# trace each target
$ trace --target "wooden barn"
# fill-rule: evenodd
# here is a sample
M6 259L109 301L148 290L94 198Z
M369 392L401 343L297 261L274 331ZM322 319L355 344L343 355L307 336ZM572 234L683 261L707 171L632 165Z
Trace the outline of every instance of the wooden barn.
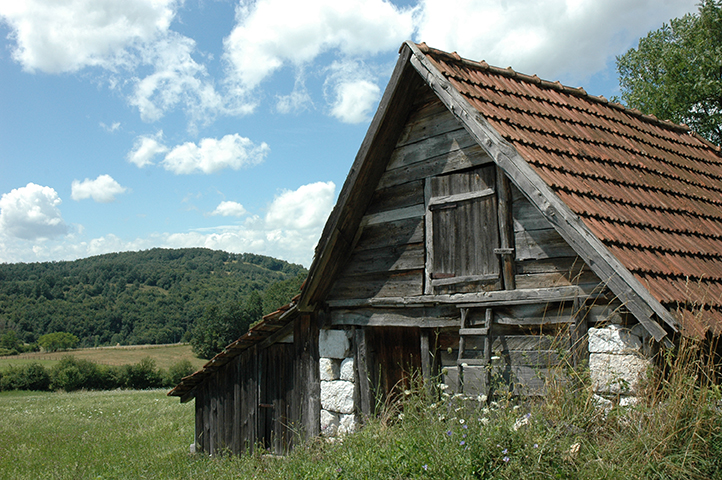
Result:
M544 394L544 380L559 363L588 366L598 394L621 401L631 397L656 348L678 335L718 335L722 326L722 163L720 149L686 129L569 87L408 42L401 47L398 63L318 244L310 272L301 294L288 306L272 314L168 394L196 402L196 447L213 455L225 449L240 453L258 444L279 453L288 449L297 438L348 433L373 410L376 394L387 395L412 372L441 381L450 390L474 397L503 389L526 395Z

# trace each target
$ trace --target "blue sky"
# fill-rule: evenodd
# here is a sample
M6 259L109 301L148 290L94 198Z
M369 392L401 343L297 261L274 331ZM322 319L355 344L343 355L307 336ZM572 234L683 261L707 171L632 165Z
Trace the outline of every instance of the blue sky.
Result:
M671 19L696 10L695 0L430 0L393 2L380 0L185 0L0 0L0 245L0 263L67 260L118 251L199 246L229 251L266 254L308 266L324 223L333 206L393 68L401 42L409 39L471 58L574 86L584 86L588 93L610 97L619 93L613 59L637 43L640 37Z

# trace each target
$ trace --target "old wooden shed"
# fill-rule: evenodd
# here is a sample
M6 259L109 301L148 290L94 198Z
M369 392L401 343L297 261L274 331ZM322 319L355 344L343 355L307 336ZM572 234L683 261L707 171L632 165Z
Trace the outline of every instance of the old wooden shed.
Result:
M622 398L635 393L636 377L645 369L656 346L678 333L695 336L719 333L722 326L722 170L720 149L686 129L568 87L408 42L401 47L399 61L321 237L302 293L288 306L274 313L170 392L185 401L196 398L196 447L213 454L225 448L237 453L257 443L281 453L297 438L346 432L373 409L374 389L386 396L412 370L427 378L438 376L453 391L476 396L504 386L522 395L544 394L544 380L560 362L589 366L598 393Z

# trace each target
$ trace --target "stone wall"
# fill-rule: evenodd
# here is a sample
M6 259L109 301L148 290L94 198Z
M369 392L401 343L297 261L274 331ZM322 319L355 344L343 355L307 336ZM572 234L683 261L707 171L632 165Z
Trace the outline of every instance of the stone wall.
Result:
M645 349L646 334L640 324L631 329L615 324L611 324L600 328L592 328L588 329L589 353L589 368L593 387L596 394L601 396L600 400L612 398L619 401L622 405L632 403L635 396L640 392L641 383L647 376L651 363Z
M344 330L321 330L319 336L319 362L321 386L321 433L325 436L335 436L350 433L355 429L356 420L354 412L355 408L354 399L354 361L351 351L351 345L348 332Z

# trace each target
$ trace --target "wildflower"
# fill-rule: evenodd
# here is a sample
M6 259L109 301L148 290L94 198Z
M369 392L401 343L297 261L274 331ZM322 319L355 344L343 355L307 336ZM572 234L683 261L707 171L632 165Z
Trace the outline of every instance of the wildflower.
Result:
M533 448L537 449L538 448L539 448L538 444L536 442L533 446Z
M425 464L421 467L426 471L428 470L428 464Z
M466 445L465 444L465 440L461 440L459 445L462 446Z
M464 425L465 421L465 419L460 419L459 422L460 424Z
M501 453L505 455L508 453L508 449L504 448L506 449L503 449Z
M412 391L408 389L407 389L405 390L404 391L404 395L408 396L411 395Z
M403 413L399 413L398 415L398 419L401 420L405 419L404 418L404 414Z
M466 438L467 436L467 435L465 432L462 436L462 438Z
M487 395L482 394L477 397L478 401L484 403L482 402L486 402L488 398Z
M461 427L464 429L468 429L468 425L465 424Z
M452 436L453 432L450 430L449 430L446 432L448 436Z
M510 457L506 456L504 456L502 460L506 463L508 463L510 461Z
M530 421L530 415L526 415L516 420L513 426L513 430L516 431L521 427L529 425Z

